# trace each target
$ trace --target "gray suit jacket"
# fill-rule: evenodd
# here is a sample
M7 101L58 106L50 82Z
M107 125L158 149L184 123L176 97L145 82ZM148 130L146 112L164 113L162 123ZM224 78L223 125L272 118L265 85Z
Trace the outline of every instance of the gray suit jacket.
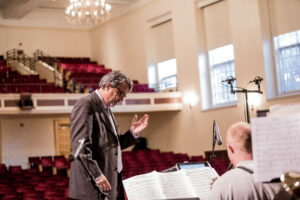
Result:
M70 136L71 140L71 146L73 155L78 147L80 139L85 138L84 144L79 154L86 165L90 174L95 179L103 174L107 178L111 185L112 189L108 194L108 199L112 200L116 199L117 193L118 174L117 170L118 160L118 145L120 145L122 150L134 144L138 141L133 136L131 132L129 131L122 135L119 134L118 126L115 125L118 137L115 134L107 114L104 108L103 104L98 95L95 92L78 100L71 113L71 132ZM81 162L76 159L71 162L71 170L69 186L69 195L71 198L87 200L94 200L102 199L102 196L98 189L93 185L91 177L85 172Z

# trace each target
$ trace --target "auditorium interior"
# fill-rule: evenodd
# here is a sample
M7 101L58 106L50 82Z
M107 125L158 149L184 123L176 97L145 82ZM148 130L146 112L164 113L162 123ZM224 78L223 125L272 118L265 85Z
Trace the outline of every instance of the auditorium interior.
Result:
M123 151L124 178L153 171L163 171L179 163L186 162L209 161L213 145L214 129L218 129L223 141L221 145L215 144L215 156L213 165L219 174L224 174L229 163L226 152L226 130L236 121L246 121L251 122L251 118L264 117L277 105L300 104L300 0L119 0L106 0L112 10L99 20L71 19L73 15L67 15L68 0L50 0L36 1L0 0L0 176L0 199L13 199L17 197L25 199L43 198L48 199L66 199L70 164L68 157L71 151L70 144L70 112L78 99L90 94L96 89L102 76L114 70L121 70L133 80L133 89L124 100L112 109L121 132L128 131L134 113L141 117L146 112L149 116L149 125L141 135L143 145ZM34 195L25 195L29 190ZM8 175L9 179L1 178Z

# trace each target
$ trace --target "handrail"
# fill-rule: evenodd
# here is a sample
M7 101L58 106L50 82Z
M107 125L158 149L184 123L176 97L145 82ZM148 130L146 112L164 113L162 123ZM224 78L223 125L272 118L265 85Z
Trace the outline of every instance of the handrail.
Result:
M55 58L50 56L50 55L45 54L42 50L38 49L32 54L34 54L34 58L37 60L41 60L59 71L60 71L61 65L60 66L60 61Z
M62 68L61 67L60 61L53 57L44 53L42 50L38 49L33 53L36 61L41 60L41 61L46 63L53 69L54 77L54 81L55 85L59 85L60 79L56 78L58 77L57 74L58 73L62 74L63 77L64 72ZM64 81L63 79L63 85L64 91L66 88L65 79Z
M11 60L15 60L21 63L25 66L29 67L31 70L35 71L35 59L30 57L23 52L23 50L19 49L11 49L6 52L6 55L7 61Z
M59 60L44 53L42 50L38 49L34 52L34 56L36 60L40 60L46 63L52 67L56 69L61 73L62 73L64 78L63 85L65 91L69 90L71 93L80 92L78 88L80 88L84 86L79 82L75 80L77 79L72 78L68 81L66 80L64 75L65 71L64 70L61 66L61 64ZM56 75L55 77L57 77ZM57 81L56 79L55 81Z

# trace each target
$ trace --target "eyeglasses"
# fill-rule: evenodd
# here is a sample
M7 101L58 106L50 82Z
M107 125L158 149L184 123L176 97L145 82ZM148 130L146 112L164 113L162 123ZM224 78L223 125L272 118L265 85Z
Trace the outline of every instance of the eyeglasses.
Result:
M124 92L119 88L117 87L116 89L118 90L118 94L120 97L124 97L125 99L126 95L125 92Z

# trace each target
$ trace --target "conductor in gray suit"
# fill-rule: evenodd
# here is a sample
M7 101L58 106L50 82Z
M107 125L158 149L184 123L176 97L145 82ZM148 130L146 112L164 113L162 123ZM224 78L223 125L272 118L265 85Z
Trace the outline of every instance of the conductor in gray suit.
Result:
M119 71L113 71L104 76L99 83L100 88L89 95L78 100L71 113L71 144L73 156L77 152L79 159L74 159L71 163L71 170L69 186L69 198L88 200L99 200L104 199L115 200L124 199L124 194L122 182L122 163L121 150L126 148L138 142L139 134L147 127L149 116L145 114L139 121L136 114L133 118L130 129L125 133L121 135L114 117L109 108L122 101L131 90L133 85L132 81L124 74Z

